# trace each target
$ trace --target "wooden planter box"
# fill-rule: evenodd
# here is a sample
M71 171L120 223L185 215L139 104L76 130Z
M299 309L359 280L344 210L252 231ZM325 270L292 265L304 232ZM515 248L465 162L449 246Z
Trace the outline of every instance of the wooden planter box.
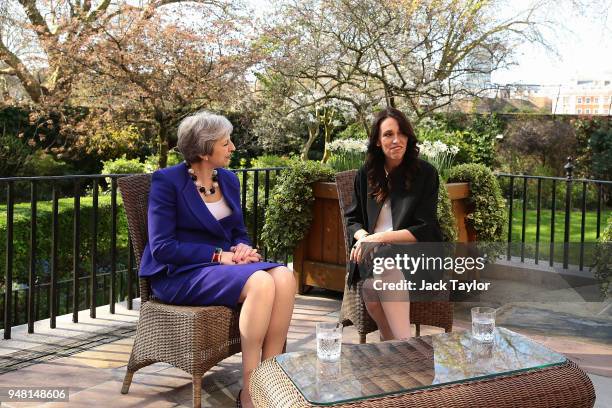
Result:
M332 182L318 182L313 185L315 199L313 211L313 218L310 228L305 237L294 250L293 266L295 275L298 282L298 291L302 294L304 286L313 286L343 292L347 260L336 184ZM465 217L468 212L466 199L469 195L469 183L450 183L446 185L452 203L452 207L458 231L458 242L475 241L475 233L466 227Z

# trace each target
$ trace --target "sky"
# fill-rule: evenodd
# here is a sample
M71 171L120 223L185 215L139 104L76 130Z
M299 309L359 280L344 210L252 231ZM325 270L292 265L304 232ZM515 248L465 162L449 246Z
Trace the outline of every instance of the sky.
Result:
M548 8L538 17L553 21L545 33L545 40L556 50L552 52L538 45L526 43L516 48L515 65L509 68L492 73L492 82L499 84L515 83L549 85L559 85L578 78L598 78L605 76L612 79L612 0L557 0L552 8ZM534 2L534 0L509 0L505 9L500 14L509 16L517 13ZM258 16L264 16L270 9L270 0L247 0ZM580 13L573 6L576 2L585 5Z

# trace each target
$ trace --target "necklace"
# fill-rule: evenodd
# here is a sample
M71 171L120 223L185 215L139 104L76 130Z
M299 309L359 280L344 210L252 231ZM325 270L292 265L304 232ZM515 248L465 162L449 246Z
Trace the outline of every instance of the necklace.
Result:
M188 169L188 173L196 186L199 192L205 195L211 195L215 194L216 190L219 186L218 181L218 173L216 169L213 169L212 180L212 185L210 189L208 189L204 186L199 184L197 181L197 176L189 163L185 162Z

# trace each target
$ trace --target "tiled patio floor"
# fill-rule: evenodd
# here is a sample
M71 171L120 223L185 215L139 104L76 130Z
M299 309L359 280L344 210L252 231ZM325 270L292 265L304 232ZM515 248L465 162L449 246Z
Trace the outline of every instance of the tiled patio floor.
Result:
M25 357L25 350L29 350L29 356L48 361L30 365L27 361L19 362L22 368L0 375L0 386L45 386L70 387L70 401L66 403L48 403L43 406L96 407L191 407L191 379L189 375L166 364L156 364L137 371L128 395L119 394L133 340L134 323L139 312L119 306L115 315L109 315L108 306L98 308L98 319L90 319L87 311L82 312L79 324L71 324L69 315L61 317L55 330L48 329L48 321L37 322L35 334L27 335L25 326L13 328L13 340L0 340L0 359L18 354ZM573 359L587 371L595 384L597 395L597 407L612 407L612 345L609 341L597 341L565 335L545 335L535 330L512 328ZM317 321L333 321L337 319L340 302L339 298L326 292L316 292L307 296L298 296L288 340L288 351L315 349L314 327ZM225 360L206 374L203 379L203 407L234 407L234 398L240 388L240 354ZM469 328L465 310L458 310L453 330L464 330ZM345 328L343 342L358 343L358 337L354 327ZM40 406L40 403L3 403L2 407ZM421 334L441 333L441 329L425 327ZM378 340L377 332L367 336L370 343Z

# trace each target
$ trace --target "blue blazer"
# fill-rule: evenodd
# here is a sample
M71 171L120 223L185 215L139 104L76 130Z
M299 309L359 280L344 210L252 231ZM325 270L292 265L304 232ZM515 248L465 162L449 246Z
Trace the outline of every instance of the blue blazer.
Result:
M140 277L149 277L165 271L170 276L193 269L218 264L211 261L215 248L220 247L229 252L231 246L241 243L251 245L243 219L240 203L240 186L237 176L230 171L222 168L218 169L218 181L226 202L232 210L232 214L220 220L215 219L208 209L188 174L185 162L171 167L159 170L153 173L148 208L148 242L142 255L139 273Z

